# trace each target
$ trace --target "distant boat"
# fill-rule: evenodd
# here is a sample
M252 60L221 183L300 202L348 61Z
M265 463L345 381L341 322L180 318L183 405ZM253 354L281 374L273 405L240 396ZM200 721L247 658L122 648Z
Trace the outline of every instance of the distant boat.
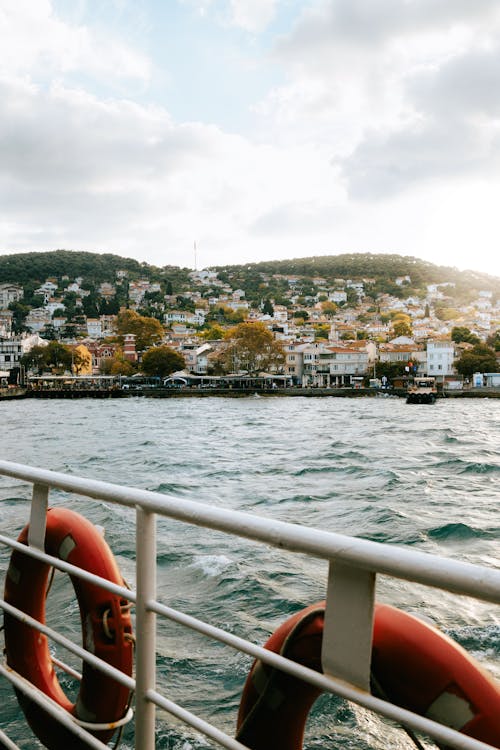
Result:
M436 399L437 393L435 378L431 377L421 377L416 379L408 386L406 403L434 403Z

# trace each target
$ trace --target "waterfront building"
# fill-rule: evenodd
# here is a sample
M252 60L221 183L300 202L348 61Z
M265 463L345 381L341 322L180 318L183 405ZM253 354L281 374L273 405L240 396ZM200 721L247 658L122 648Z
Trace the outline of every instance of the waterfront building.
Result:
M0 339L0 370L5 371L9 371L20 366L20 361L23 355L30 351L35 346L44 346L49 345L47 341L43 339L37 334L28 335L24 334L20 336L16 336L5 339Z
M369 353L366 347L354 346L352 341L348 346L329 346L319 353L317 371L317 385L325 387L339 387L352 385L361 380L369 373Z
M443 383L446 378L456 375L456 371L454 367L454 362L457 357L456 343L448 339L436 339L427 341L427 355L426 359L427 365L427 375L439 378Z
M379 345L379 359L381 363L400 364L411 362L414 369L412 374L425 374L427 366L427 355L423 345L414 342L410 340L410 343L396 343L392 342Z

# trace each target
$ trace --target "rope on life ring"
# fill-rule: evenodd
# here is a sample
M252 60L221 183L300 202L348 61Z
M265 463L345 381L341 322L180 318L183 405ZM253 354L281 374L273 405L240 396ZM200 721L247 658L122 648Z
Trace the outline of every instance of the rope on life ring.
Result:
M5 612L5 648L8 665L72 715L76 723L89 729L92 734L106 744L113 735L116 728L130 718L130 690L84 661L80 686L75 703L71 702L62 689L54 669L46 636ZM131 677L133 660L133 640L129 601L75 576L70 576L79 605L84 648ZM65 508L49 508L46 521L45 552L121 586L124 582L112 553L99 530L79 514ZM11 557L5 584L5 601L44 624L47 587L51 566L15 550ZM17 690L20 705L33 732L49 750L85 750L88 746L60 724L41 707ZM27 545L29 525L20 534L18 541Z
M372 652L372 693L399 706L453 728L476 739L500 748L500 685L460 646L428 623L388 605L375 604ZM301 750L307 718L312 705L321 693L319 689L256 659L244 684L238 715L236 739L252 750ZM321 673L321 652L325 605L321 602L304 609L290 618L275 631L264 647Z

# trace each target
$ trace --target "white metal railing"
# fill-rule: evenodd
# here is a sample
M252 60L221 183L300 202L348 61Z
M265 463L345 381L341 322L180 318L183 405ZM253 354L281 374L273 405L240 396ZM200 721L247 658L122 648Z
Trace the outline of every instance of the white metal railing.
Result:
M458 750L488 750L491 746L369 694L372 616L376 575L381 574L500 604L500 571L418 552L291 524L245 513L104 482L72 476L0 460L0 474L33 484L29 547L0 534L0 543L102 587L135 604L137 633L135 679L123 674L46 626L32 620L30 624L87 662L106 673L135 692L135 749L155 750L155 708L163 709L229 750L245 750L240 742L156 692L155 658L156 617L163 617L236 649L326 691L331 692ZM250 539L292 552L307 554L330 562L322 657L324 673L319 673L212 625L156 601L156 519L158 515ZM122 505L136 510L136 590L131 590L112 583L43 552L44 521L50 488ZM79 736L85 736L89 747L102 749L106 746L72 721L69 715L5 665L0 665L0 674L36 701ZM0 606L10 614L26 621L28 617L1 599ZM0 732L0 741L8 748L18 747ZM343 643L342 649L335 648L336 643Z

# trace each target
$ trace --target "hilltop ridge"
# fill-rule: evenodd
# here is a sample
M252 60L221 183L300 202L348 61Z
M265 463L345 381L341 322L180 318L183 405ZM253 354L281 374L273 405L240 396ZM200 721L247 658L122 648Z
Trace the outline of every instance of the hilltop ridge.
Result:
M243 280L243 284L256 275L294 275L311 279L321 277L331 284L337 277L357 279L372 277L388 280L400 277L410 276L412 286L420 288L424 284L452 282L464 287L483 288L500 293L500 277L472 270L461 271L457 268L438 265L410 256L364 252L263 261L251 263L209 266L220 275ZM167 265L161 267L114 254L58 249L59 250L9 254L0 256L0 283L41 284L47 277L80 276L98 283L114 279L118 270L126 270L132 279L146 276L155 281L168 280L182 289L189 283L190 268Z

